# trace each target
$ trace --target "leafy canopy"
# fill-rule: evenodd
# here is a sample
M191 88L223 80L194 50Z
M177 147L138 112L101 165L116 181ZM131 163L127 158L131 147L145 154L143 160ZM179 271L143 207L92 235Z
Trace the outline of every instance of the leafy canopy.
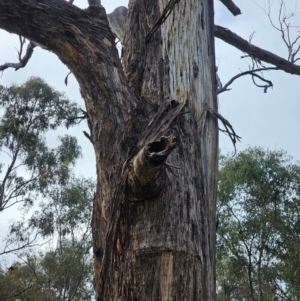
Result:
M48 185L57 182L65 182L70 172L70 167L74 165L76 160L81 154L81 150L77 143L77 139L67 135L59 138L60 145L54 149L47 146L45 136L50 130L55 130L62 126L68 128L79 123L85 117L80 115L80 110L77 104L68 100L65 95L56 91L39 78L30 78L26 83L20 86L14 85L7 87L0 86L0 109L3 113L0 122L0 148L2 161L0 165L0 212L16 203L22 202L26 205L32 205L34 197L34 192L44 193L47 189Z
M300 165L292 163L291 158L283 151L270 151L255 146L240 153L235 157L221 155L220 164L218 198L218 210L219 228L217 234L217 278L218 300L275 300L274 297L281 298L285 300L298 300L300 296L300 275L299 271L300 261L300 195Z

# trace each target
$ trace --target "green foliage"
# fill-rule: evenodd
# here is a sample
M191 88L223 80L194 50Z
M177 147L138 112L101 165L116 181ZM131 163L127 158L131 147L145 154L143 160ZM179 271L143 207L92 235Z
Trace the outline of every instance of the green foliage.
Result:
M84 234L89 225L92 210L93 196L95 185L94 181L83 179L70 178L68 183L63 186L55 186L49 193L47 199L40 203L40 211L36 211L33 216L29 220L29 228L39 230L43 237L46 237L52 235L56 232L61 238L67 236L70 238L76 237L78 233Z
M23 202L23 219L16 221L11 224L0 255L14 251L19 256L20 260L16 262L7 270L0 269L0 301L9 300L13 301L17 299L38 301L43 300L59 301L66 300L70 301L91 300L93 295L92 280L91 234L90 223L95 185L93 181L85 179L78 179L73 176L72 169L82 152L75 137L68 136L58 137L59 145L55 148L48 147L44 136L51 130L55 130L62 126L67 128L80 122L84 117L79 116L80 111L77 105L71 102L62 94L54 90L39 78L31 78L22 86L0 87L0 107L3 113L0 123L0 151L5 155L7 160L0 166L0 173L2 177L0 184L0 212L18 202ZM34 248L40 238L51 242L46 250L45 246L37 252ZM38 199L39 207L33 214L28 210Z
M0 94L1 106L6 108L3 120L4 121L3 126L6 126L4 133L10 133L12 136L19 137L21 132L30 126L31 131L42 132L44 133L50 129L56 129L62 125L68 127L77 123L78 119L79 109L75 103L71 103L63 94L56 91L39 78L32 77L24 84L20 86L14 85L7 87L0 86Z
M32 269L28 265L23 265L19 262L15 262L8 270L4 271L5 270L0 270L0 300L5 301L13 301L17 299L17 298L25 301L30 300L34 301L43 300L41 294L39 294L34 286L34 282L35 276ZM26 297L26 293L30 288L32 292L30 298Z
M22 244L35 235L39 235L46 239L51 241L51 248L44 253L37 253L35 249L26 252L19 258L27 258L22 262L17 262L13 264L14 269L0 275L0 300L15 300L15 295L22 300L48 300L59 301L66 300L71 301L92 300L93 293L92 284L93 270L92 257L90 253L91 247L91 233L90 222L92 211L92 203L95 186L94 181L72 177L62 185L56 185L50 188L47 197L41 200L40 209L34 212L31 218L23 220L11 225L10 232L6 242L10 245L16 243ZM14 285L14 290L9 289L10 285Z
M14 301L17 297L23 301L45 301L49 300L54 301L87 301L92 300L93 290L91 286L92 281L93 267L91 257L86 254L82 254L82 250L71 246L66 245L62 250L58 250L28 257L22 262L15 262L5 273L2 269L0 272L0 300Z
M300 221L300 169L299 165L291 163L291 158L282 151L268 151L261 148L249 148L233 158L229 156L221 156L220 163L218 199L218 217L220 224L217 235L217 278L218 300L297 300L300 296L300 277L296 275L300 265L300 233L296 228Z
M35 193L47 193L47 187L51 184L65 182L69 175L70 169L75 163L76 159L81 155L81 150L77 143L76 138L69 136L59 137L60 145L56 148L49 148L46 143L45 139L45 135L48 131L57 129L60 126L69 127L78 123L84 118L79 116L80 111L77 105L71 102L62 94L56 91L39 78L30 78L26 83L20 86L14 85L10 87L6 87L0 86L0 108L3 112L0 122L0 150L5 161L0 165L0 169L2 180L0 180L0 212L16 203L23 202L24 206L32 205L33 201L36 197Z
M58 248L63 248L66 242L71 243L72 247L89 250L91 246L91 241L90 222L92 210L93 196L95 187L95 183L91 180L70 177L66 183L48 187L48 194L39 202L39 210L34 211L31 217L26 216L22 219L14 222L10 225L8 234L5 240L6 249L16 250L30 247L40 238L57 241Z

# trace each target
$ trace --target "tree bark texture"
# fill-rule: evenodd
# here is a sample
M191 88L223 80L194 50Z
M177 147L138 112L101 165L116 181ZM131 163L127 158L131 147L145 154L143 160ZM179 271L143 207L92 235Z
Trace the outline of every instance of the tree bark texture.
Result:
M102 7L92 6L84 10L62 0L24 0L12 1L0 0L0 28L26 37L53 52L68 66L78 81L86 106L91 139L95 150L97 170L97 189L95 195L92 223L95 270L95 288L98 300L215 300L215 238L216 224L215 213L218 155L218 131L217 122L211 113L217 111L214 49L213 4L208 0L175 1L168 18L149 39L145 38L170 2L166 0L130 0L127 16L122 64L118 56L113 35L109 27L105 11Z

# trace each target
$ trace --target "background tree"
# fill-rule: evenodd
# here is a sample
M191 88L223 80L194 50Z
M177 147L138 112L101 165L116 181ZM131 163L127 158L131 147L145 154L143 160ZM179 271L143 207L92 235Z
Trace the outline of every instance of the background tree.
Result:
M129 300L172 299L185 300L215 300L215 205L217 185L218 128L217 118L221 119L227 127L233 141L237 138L226 120L217 113L214 47L213 1L130 1L126 22L123 59L121 65L104 9L100 6L100 1L89 1L89 9L82 10L63 0L50 1L19 0L12 2L0 1L0 27L10 32L20 34L56 54L70 69L78 81L86 105L90 134L90 140L94 146L97 166L97 190L95 195L92 224L95 261L95 286L98 300L124 299ZM275 56L261 49L251 47L248 43L229 32L219 28L219 35L230 42L233 37L235 46L288 72L299 75L299 66ZM166 97L177 101L165 101ZM173 151L177 142L178 149Z
M92 277L93 273L91 257L84 256L80 253L78 248L74 248L66 246L58 252L47 252L43 254L28 256L24 262L14 262L7 272L1 270L0 274L1 300L9 301L13 301L17 298L30 301L55 300L59 301L66 300L74 300L78 301L83 300L92 300L93 293L92 282Z
M17 203L23 202L25 206L33 202L29 192L42 192L47 189L47 184L53 182L59 175L60 181L64 181L68 174L70 167L80 155L80 149L76 142L76 138L68 136L60 137L61 146L52 149L46 146L45 135L48 131L57 129L61 125L68 127L76 124L85 117L79 117L79 109L77 105L69 101L66 97L47 85L42 79L36 78L30 78L23 86L0 87L0 105L2 110L4 110L0 123L0 144L2 155L7 157L6 164L2 163L2 177L0 195L0 212ZM28 178L18 176L17 172L21 173L24 169L28 173Z
M91 248L91 238L90 223L94 185L92 181L75 179L71 173L76 160L81 154L80 148L75 137L68 136L60 137L60 144L55 148L48 147L45 136L50 130L55 130L62 125L68 128L76 124L84 118L77 105L71 102L62 94L56 91L39 78L30 78L23 86L0 87L0 101L3 111L3 115L0 122L0 144L2 153L7 158L6 163L2 165L3 169L1 187L1 211L18 203L22 204L25 216L11 224L0 255L12 252L18 255L20 261L13 264L5 273L2 269L1 278L1 300L14 300L17 296L25 300L83 300L90 300L92 295L91 283L92 271L90 248ZM33 246L46 240L51 241L50 248L44 248L44 253L36 251ZM27 212L34 204L36 209L40 199L40 210L36 210L29 220Z
M29 236L36 232L50 243L40 251L34 249L28 250L28 248L17 253L19 258L5 273L3 269L0 276L1 300L15 300L16 296L23 300L92 300L93 294L92 282L93 274L93 269L91 251L91 233L90 224L93 194L95 185L89 180L71 178L65 184L60 186L56 185L50 189L48 196L40 202L40 210L36 210L30 219L19 222L20 228L14 225L10 227L16 231L9 234L9 242L17 243L20 235Z
M21 204L25 210L29 209L39 197L45 197L49 192L49 188L56 184L64 186L71 174L71 169L75 164L76 159L82 154L76 138L68 135L59 137L60 144L55 148L48 146L45 138L46 134L62 125L68 128L75 125L84 118L77 105L69 100L62 94L56 91L39 78L31 78L24 84L20 86L14 85L7 87L0 86L0 106L3 110L3 114L0 120L0 147L2 162L0 166L1 177L0 184L0 212L16 204ZM11 227L9 238L0 253L4 254L33 244L37 236L25 235L26 232L20 231L24 224L20 222Z
M219 225L217 240L217 274L218 300L298 300L299 296L299 233L296 226L300 221L300 201L299 197L300 179L300 165L291 163L291 159L284 151L270 151L260 148L249 148L232 159L231 155L221 157L219 177L218 215Z

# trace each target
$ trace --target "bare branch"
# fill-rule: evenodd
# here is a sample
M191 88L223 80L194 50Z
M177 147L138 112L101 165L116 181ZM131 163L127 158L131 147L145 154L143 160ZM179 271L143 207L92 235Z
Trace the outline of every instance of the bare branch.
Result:
M7 203L8 203L9 199L7 201L5 198L5 189L6 183L11 173L17 159L20 149L20 145L18 145L16 150L12 159L12 161L9 165L5 175L2 181L0 189L0 212L4 210Z
M255 73L253 73L252 76L252 80L255 85L260 88L263 88L264 89L264 93L267 93L267 89L271 87L273 87L273 86L272 82ZM265 85L260 85L255 82L255 77L259 78L262 81L268 83Z
M9 246L13 244L11 243L9 244L7 243L2 251L0 251L0 256L6 254L19 251L26 248L31 247L38 246L42 246L49 242L50 241L47 241L43 243L34 243L37 239L40 234L41 233L35 233L34 237L30 239L28 238L26 242L22 245L14 248L12 249L8 249Z
M223 86L219 89L218 89L217 93L220 94L226 91L232 90L227 88L237 79L243 76L248 75L256 76L257 75L256 72L266 71L273 70L279 70L278 68L274 67L264 67L266 68L262 68L251 70L247 70L249 71L242 72L234 76ZM267 82L267 83L271 84L271 82L263 78L262 79L262 80ZM272 85L268 86L269 89ZM264 88L266 87L264 86L263 86Z
M223 116L213 110L209 109L205 109L207 110L204 110L203 115L207 113L207 112L210 113L211 116L221 121L223 125L225 128L225 130L223 130L219 128L219 130L227 134L230 138L233 144L235 149L235 153L234 154L236 153L236 142L241 140L241 137L237 135L229 121L223 117Z
M0 71L2 71L8 68L15 68L15 70L25 67L31 57L33 53L34 48L37 46L35 43L31 42L30 41L27 47L26 53L22 59L21 55L22 57L23 44L25 43L25 39L20 37L20 49L18 52L19 59L19 63L6 63L2 65L0 65Z
M300 66L293 63L268 51L253 45L239 36L227 29L217 25L215 25L215 31L214 29L215 37L220 39L242 51L248 53L252 57L260 60L274 65L278 68L288 73L293 74L300 75Z
M294 57L298 54L300 49L300 45L296 47L300 37L298 29L298 35L293 39L291 29L299 28L299 26L295 26L289 21L295 17L297 13L294 9L287 12L286 4L284 0L280 0L279 3L278 15L275 21L271 14L271 4L269 0L267 9L259 5L268 17L269 21L273 28L280 32L281 37L288 50L288 61L294 63L299 59Z
M241 14L241 11L235 4L232 0L219 0L224 4L222 5L226 6L229 11L235 16Z
M26 39L24 37L20 36L19 35L20 46L20 50L18 52L19 61L21 61L22 57L23 45L26 43Z
M73 72L70 71L67 75L65 79L65 82L64 80L66 87L68 84L68 76Z
M262 68L251 70L250 70L243 72L240 73L231 78L224 86L219 89L218 89L217 93L219 94L226 91L229 91L228 87L237 79L243 76L247 75L251 75L253 76L254 74L257 75L256 72L266 71L273 70L280 70L276 67L265 67L267 68ZM265 79L262 80L265 81L270 82Z

